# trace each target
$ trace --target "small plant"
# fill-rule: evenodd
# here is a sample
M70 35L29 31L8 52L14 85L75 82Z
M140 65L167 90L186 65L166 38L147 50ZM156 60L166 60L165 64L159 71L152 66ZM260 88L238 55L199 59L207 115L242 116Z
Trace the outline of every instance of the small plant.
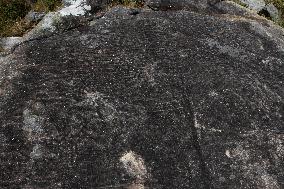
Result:
M120 5L135 7L142 7L144 4L144 0L112 0L112 4L115 5L122 4Z
M13 25L27 14L30 8L29 4L25 1L19 0L0 0L0 37L4 36L9 35L7 32Z
M56 8L61 6L61 0L0 0L0 37L17 36L21 36L27 31L32 28L35 23L30 23L26 22L24 18L27 13L31 10L39 12L45 12L52 11L56 10Z
M61 6L61 0L37 0L35 4L32 7L33 10L40 12L45 12L52 11L57 10L55 9Z

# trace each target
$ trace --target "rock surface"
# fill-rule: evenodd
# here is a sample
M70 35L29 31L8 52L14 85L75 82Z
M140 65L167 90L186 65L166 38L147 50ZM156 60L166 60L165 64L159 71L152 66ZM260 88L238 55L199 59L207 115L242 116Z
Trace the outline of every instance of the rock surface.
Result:
M45 188L59 189L72 188L198 188L251 188L280 189L284 187L284 56L284 31L269 21L256 17L239 16L227 14L218 14L218 10L210 13L211 7L206 11L196 11L184 8L165 11L142 9L133 14L133 9L114 7L90 26L75 27L61 33L27 41L15 48L11 54L0 58L0 186L5 189L16 188L32 189Z
M271 20L278 21L279 21L280 17L280 13L278 9L271 3L266 5L265 9L269 14L269 16L273 19Z

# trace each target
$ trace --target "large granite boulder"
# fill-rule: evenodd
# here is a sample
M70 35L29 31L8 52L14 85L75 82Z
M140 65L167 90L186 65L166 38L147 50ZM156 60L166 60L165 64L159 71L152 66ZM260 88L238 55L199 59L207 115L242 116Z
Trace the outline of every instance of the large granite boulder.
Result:
M284 170L284 43L283 30L271 22L256 16L244 17L234 15L213 13L206 11L179 10L157 11L146 9L137 10L115 7L98 19L90 26L86 25L69 29L63 32L27 41L18 46L8 55L0 57L0 188L48 189L85 188L126 188L130 189L155 188L253 188L278 189L283 188Z

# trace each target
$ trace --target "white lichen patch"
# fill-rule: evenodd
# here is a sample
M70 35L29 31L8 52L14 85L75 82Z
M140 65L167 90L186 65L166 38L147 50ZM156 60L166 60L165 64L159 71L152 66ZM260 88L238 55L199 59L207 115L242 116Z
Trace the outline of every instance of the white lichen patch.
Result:
M91 8L92 7L88 5L86 0L71 0L64 4L67 6L56 12L50 12L44 16L42 20L38 23L36 27L34 28L23 37L23 41L31 40L32 39L43 36L51 34L57 31L58 29L57 25L59 25L64 20L61 18L68 16L77 16L86 15L89 10L90 12Z
M277 67L278 66L280 66L284 64L284 62L277 58L268 56L269 57L267 57L261 61L262 64L271 69L273 69Z
M21 37L7 37L5 38L0 38L0 47L7 51L7 50L11 50L14 47L19 44L23 41L23 38Z
M148 177L148 174L146 166L144 160L138 155L134 152L133 151L129 151L127 152L126 152L121 156L120 161L123 165L124 168L128 174L136 179L135 182L136 183L144 183L146 178Z
M147 64L144 68L143 70L144 74L145 80L151 84L152 86L156 85L155 79L155 75L157 64L158 63L153 63L155 64Z
M220 95L215 91L210 91L209 94L210 97L216 97Z
M205 42L205 43L209 45L210 48L216 48L218 49L220 53L229 55L230 56L234 58L238 58L242 60L245 60L248 55L247 54L243 49L238 48L224 44L224 45L219 43L219 42L213 39L207 38Z
M31 154L30 152L30 158L33 159L37 159L41 158L43 154L41 145L37 144L33 147Z
M144 184L134 183L133 183L129 185L125 188L128 189L144 189L145 188Z
M79 105L83 106L87 105L94 106L96 109L97 107L99 112L103 115L105 120L109 122L113 121L113 120L116 116L118 113L114 104L109 102L108 101L104 94L97 92L86 92L85 90L86 98L86 99L78 104Z
M37 115L34 115L29 109L25 109L23 112L23 119L24 117L23 124L24 122L23 130L28 131L26 132L30 132L41 133L43 131L42 127L44 119L44 118L41 117Z
M201 139L201 130L204 130L213 132L217 132L221 133L222 131L223 130L213 128L209 128L199 123L198 118L199 115L195 113L194 116L194 126L197 130L198 138Z
M101 101L104 97L105 96L101 93L97 92L89 92L85 91L86 99L84 102L88 103L90 105L94 106L98 106L98 102Z
M228 150L227 151L226 149L225 154L228 158L231 158L231 152Z
M86 0L74 0L76 1L71 1L69 2L69 6L66 7L60 10L59 13L63 16L70 16L68 15L77 16L84 15L89 11L91 10L91 6L87 4Z

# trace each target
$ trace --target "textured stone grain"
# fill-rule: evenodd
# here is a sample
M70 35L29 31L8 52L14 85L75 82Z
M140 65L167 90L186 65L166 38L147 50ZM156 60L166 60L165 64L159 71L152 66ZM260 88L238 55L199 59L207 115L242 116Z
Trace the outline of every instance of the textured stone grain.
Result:
M27 42L16 48L13 54L1 59L0 72L4 76L0 80L0 155L1 165L0 188L179 188L283 188L283 159L284 155L283 140L284 106L284 55L281 42L275 38L283 40L283 31L273 26L269 28L265 22L258 22L245 19L233 19L217 15L210 15L184 11L144 11L135 15L116 16L109 14L97 20L93 26L80 27L64 33L39 40ZM269 32L274 32L276 37L268 36Z

